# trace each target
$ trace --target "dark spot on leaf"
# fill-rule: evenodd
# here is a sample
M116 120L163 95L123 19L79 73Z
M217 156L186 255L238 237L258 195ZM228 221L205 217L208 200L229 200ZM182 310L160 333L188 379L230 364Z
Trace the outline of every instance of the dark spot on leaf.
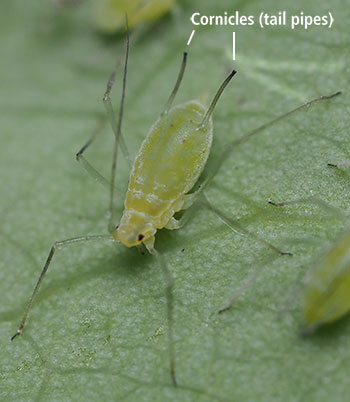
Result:
M138 240L141 241L143 240L144 236L145 235L139 234L138 236Z

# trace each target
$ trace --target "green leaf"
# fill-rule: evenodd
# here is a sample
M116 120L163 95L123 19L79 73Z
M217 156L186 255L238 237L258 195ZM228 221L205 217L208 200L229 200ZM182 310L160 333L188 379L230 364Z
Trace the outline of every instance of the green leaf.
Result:
M335 20L332 28L318 27L304 28L244 26L198 26L190 47L185 46L193 28L189 17L197 11L205 15L221 15L225 12L258 16L261 11L276 13L282 9L280 1L240 2L181 1L166 18L141 32L131 49L123 133L133 155L163 107L174 84L184 49L189 51L188 67L176 101L180 102L206 95L210 99L233 65L239 72L221 98L214 113L215 137L209 168L229 141L312 98L342 90L342 96L315 105L279 123L237 149L208 188L207 195L212 204L256 234L294 254L292 258L275 256L267 247L240 233L235 233L207 211L197 208L191 221L179 231L159 231L156 242L175 278L174 325L178 388L172 387L168 367L165 289L160 269L153 258L119 245L90 244L71 246L57 253L37 297L22 336L12 343L8 340L15 331L50 248L55 241L82 235L106 233L107 191L87 175L75 161L75 153L82 146L104 112L101 100L116 58L124 51L123 36L107 38L96 33L92 4L86 1L74 7L59 7L48 1L3 0L0 15L1 84L0 103L1 129L1 292L0 332L1 346L0 399L6 401L122 401L331 401L347 401L350 338L347 318L304 340L298 336L302 319L300 308L303 275L343 228L345 224L312 205L275 209L267 204L268 200L281 201L316 195L346 213L349 195L349 171L328 168L326 164L349 158L349 120L348 68L349 8L340 0L329 2L322 0L307 3L297 0L285 6L288 14L324 15L331 11ZM86 156L104 175L109 176L113 136L108 124ZM129 169L121 157L118 166L117 215L121 213ZM256 271L261 273L230 312L216 314ZM237 62L231 61L232 31L237 32ZM112 95L116 106L119 101L121 71Z

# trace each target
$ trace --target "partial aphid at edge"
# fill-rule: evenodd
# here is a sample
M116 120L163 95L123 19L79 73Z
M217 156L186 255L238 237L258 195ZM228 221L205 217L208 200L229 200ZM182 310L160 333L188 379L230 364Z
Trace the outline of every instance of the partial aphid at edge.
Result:
M98 7L96 21L98 27L102 32L109 33L114 33L123 29L125 20L125 14L128 15L129 28L132 29L142 23L152 23L160 18L170 10L175 4L176 0L103 0Z
M339 235L325 252L318 259L308 271L305 276L302 300L303 319L301 333L303 335L309 335L315 332L319 327L336 321L350 312L350 228L346 227L344 231ZM269 204L278 207L308 203L316 205L342 220L346 220L342 213L335 208L324 201L316 197L310 197L296 200L277 203L269 201Z
M329 250L317 262L309 271L306 277L303 299L304 322L302 332L304 334L310 334L322 325L332 323L350 312L350 230L348 227L336 240Z

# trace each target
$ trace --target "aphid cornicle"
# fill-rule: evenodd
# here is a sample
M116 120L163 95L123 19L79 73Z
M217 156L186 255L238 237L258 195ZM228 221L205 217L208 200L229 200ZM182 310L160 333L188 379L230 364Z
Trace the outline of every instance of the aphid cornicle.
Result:
M205 165L209 154L213 135L212 114L219 98L236 71L232 71L223 82L208 108L196 101L191 101L175 107L172 104L181 82L185 68L187 56L185 52L176 83L164 110L144 141L133 165L125 202L125 208L119 226L115 227L114 216L114 199L116 164L119 146L129 161L129 155L121 133L121 129L126 88L126 82L129 46L129 37L127 32L126 41L126 50L122 94L118 119L116 119L110 96L114 81L118 62L107 84L107 89L103 99L109 120L115 136L111 172L111 178L108 182L85 158L83 154L92 143L98 132L97 130L76 155L77 159L92 176L103 184L109 186L110 193L108 210L110 235L97 235L83 236L56 242L51 249L33 292L25 308L23 316L16 332L11 339L22 333L30 308L56 251L69 245L91 241L119 241L129 247L144 245L152 255L156 257L163 272L166 285L168 332L168 346L171 376L174 385L176 385L172 328L173 314L172 292L173 280L163 255L154 248L154 239L156 231L161 228L178 229L185 220L178 221L173 217L177 211L186 210L203 195L203 191L219 170L221 166L229 157L233 149L287 116L318 101L329 99L335 95L316 98L265 124L229 144L208 176L194 193L189 193L195 184ZM202 197L201 204L231 227L250 234L235 221L218 210ZM281 254L286 254L254 234L253 237Z
M115 142L110 184L109 223L109 230L114 240L119 241L128 247L139 246L142 242L150 253L156 256L163 270L167 288L169 354L170 352L170 371L174 385L176 385L172 336L172 286L173 280L164 258L154 247L155 232L160 228L177 229L182 223L173 217L176 212L187 209L195 202L199 192L187 194L194 186L206 163L210 151L213 134L212 114L216 104L224 89L235 74L234 70L230 73L218 90L209 108L196 101L191 101L172 108L172 104L182 79L186 64L187 53L184 53L182 64L176 83L163 112L151 129L144 141L132 167L125 203L125 208L119 225L115 227L113 223L114 189L116 162L119 144L124 152L126 148L121 135L121 127L125 94L129 44L129 37L127 33L127 41L121 105L117 122L115 118L109 94L113 86L117 65L109 80L106 93L103 100L115 135ZM24 315L16 333L11 339L22 333L28 313L43 278L51 262L56 250L70 244L95 240L105 240L112 237L103 235L94 235L75 238L57 242L53 245L33 293L25 309ZM106 180L84 158L83 153L93 141L93 136L77 154L77 160L96 178L106 184Z

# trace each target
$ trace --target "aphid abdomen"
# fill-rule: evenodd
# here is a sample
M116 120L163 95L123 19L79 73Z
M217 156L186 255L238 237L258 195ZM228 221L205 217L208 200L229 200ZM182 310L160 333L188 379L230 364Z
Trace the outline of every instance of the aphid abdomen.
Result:
M304 313L307 327L312 327L331 322L337 319L350 311L350 232L348 229L315 268L311 273L307 282L304 299Z
M159 118L151 129L143 143L135 160L131 174L125 202L125 210L134 210L144 213L153 223L155 228L163 228L174 213L182 208L184 195L189 192L197 180L205 165L208 157L212 141L212 120L200 127L201 122L206 111L205 107L195 102L190 102L171 109L168 114Z

